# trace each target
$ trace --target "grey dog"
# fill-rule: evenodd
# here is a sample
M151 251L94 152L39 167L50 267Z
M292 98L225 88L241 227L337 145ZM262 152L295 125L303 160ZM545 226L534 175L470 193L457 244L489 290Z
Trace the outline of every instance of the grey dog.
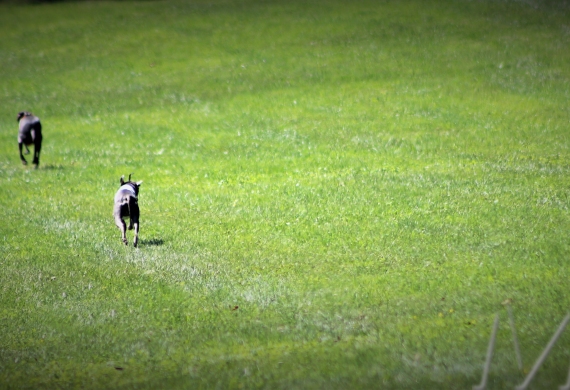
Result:
M28 146L34 144L34 154L33 163L37 169L38 168L42 141L42 127L39 118L32 114L33 113L23 111L18 114L17 120L19 123L18 144L19 144L20 159L25 166L27 162L22 153L22 147L24 144L27 155L29 152Z
M131 181L131 174L127 182L124 181L124 176L121 176L120 181L121 185L114 198L114 207L113 214L115 223L122 233L122 240L125 245L129 245L126 236L126 225L123 219L125 217L129 217L130 221L128 229L131 230L134 228L135 234L133 245L137 247L138 242L140 210L138 204L138 198L139 188L142 182L135 182Z

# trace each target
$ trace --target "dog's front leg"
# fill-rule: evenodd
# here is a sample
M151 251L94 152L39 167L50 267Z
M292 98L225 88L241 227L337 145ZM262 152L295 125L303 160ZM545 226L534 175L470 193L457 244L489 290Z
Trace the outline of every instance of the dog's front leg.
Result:
M138 243L139 228L139 224L138 219L135 223L134 221L134 231L135 231L133 247L137 247Z
M126 235L126 225L123 219L119 216L115 216L115 222L117 226L121 231L122 236L122 240L125 245L128 245L128 243Z

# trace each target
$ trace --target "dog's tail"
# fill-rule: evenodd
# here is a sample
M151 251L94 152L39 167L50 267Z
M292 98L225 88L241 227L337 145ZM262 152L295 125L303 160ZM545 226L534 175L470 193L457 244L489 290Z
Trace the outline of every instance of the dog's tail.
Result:
M120 209L123 210L125 209L125 205L127 207L129 217L131 214L131 203L130 199L131 197L130 195L126 195L122 197L120 201ZM124 211L120 212L123 213Z
M129 216L131 213L131 205L133 204L133 200L136 201L136 199L130 195L126 195L122 197L121 202L121 206L127 206L129 211Z
M123 199L123 205L126 204L128 209L129 209L129 217L131 214L131 197L129 196L125 196Z

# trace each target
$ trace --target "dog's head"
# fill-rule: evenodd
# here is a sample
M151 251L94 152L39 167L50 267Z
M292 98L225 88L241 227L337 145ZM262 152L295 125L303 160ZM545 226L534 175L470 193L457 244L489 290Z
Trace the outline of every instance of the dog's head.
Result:
M18 115L17 119L18 123L20 121L22 117L27 116L33 115L31 113L27 112L19 112Z
M129 177L127 181L124 180L124 176L125 175L121 176L120 181L121 186L125 185L126 184L130 185L134 189L136 197L137 195L138 197L139 189L139 188L143 181L136 182L132 181L131 180L131 175L133 174L129 174Z

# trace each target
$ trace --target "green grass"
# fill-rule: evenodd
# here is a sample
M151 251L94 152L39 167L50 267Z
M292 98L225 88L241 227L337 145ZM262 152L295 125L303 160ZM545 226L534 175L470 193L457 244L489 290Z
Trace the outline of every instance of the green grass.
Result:
M155 2L69 2L28 5L0 4L0 388L307 388L466 389L479 382L494 314L502 316L488 389L512 388L524 379L516 365L506 311L500 303L511 298L527 373L570 307L570 26L570 11L554 2L466 1L165 1ZM124 247L112 219L112 200L122 174L141 180L141 247ZM21 165L18 158L16 114L29 109L43 119L44 143L38 171ZM565 382L570 362L570 329L566 331L533 382L533 389L553 388Z

